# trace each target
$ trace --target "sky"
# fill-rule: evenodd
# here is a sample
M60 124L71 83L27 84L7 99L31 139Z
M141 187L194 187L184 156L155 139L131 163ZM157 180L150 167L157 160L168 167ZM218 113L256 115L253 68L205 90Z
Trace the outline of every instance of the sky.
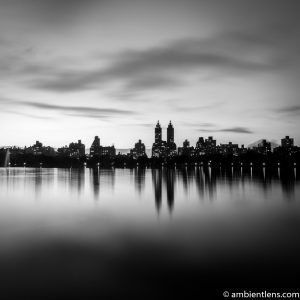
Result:
M32 145L37 139L45 145L60 147L81 139L88 148L97 134L100 138L102 145L113 145L117 148L132 148L140 138L149 149L154 141L154 127L159 119L163 129L163 139L166 139L166 127L171 119L175 129L175 141L179 147L186 138L194 145L200 136L214 136L218 143L232 142L247 145L262 138L279 141L286 135L294 136L296 144L300 145L300 102L299 98L300 90L300 1L292 0L148 0L0 0L0 146L16 145L21 147Z

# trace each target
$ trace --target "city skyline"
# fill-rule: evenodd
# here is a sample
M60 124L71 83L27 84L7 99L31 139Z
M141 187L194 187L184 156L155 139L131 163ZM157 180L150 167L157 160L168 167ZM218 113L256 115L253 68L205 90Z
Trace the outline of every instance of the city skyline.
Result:
M236 0L220 1L189 0L185 1L108 0L68 0L64 1L52 0L0 0L0 124L3 129L0 134L0 146L16 145L21 147L35 140L41 140L45 144L61 147L67 141L76 141L79 137L86 145L98 134L106 145L114 144L118 149L129 149L141 136L147 148L151 147L153 120L158 120L167 127L170 118L177 128L175 139L180 145L186 138L194 145L199 136L213 136L222 143L229 141L247 145L264 138L279 142L283 136L292 135L296 144L300 144L299 120L300 108L299 100L300 88L298 81L300 74L300 34L299 1L264 1L241 2Z
M176 144L174 137L175 135L175 128L170 120L166 130L166 140L163 139L163 128L158 120L155 127L153 127L154 131L152 148L147 148L140 137L134 147L126 149L116 149L114 144L104 146L101 142L101 137L95 136L90 148L87 148L80 138L77 142L72 141L68 147L67 143L57 148L48 145L46 146L37 139L35 145L29 146L19 147L15 145L11 145L6 147L0 146L0 150L8 149L23 150L28 153L37 154L45 154L51 156L56 154L64 156L75 157L81 157L87 154L91 157L96 156L115 156L117 153L122 154L127 154L137 158L144 155L154 157L171 157L179 155L196 156L215 153L232 153L240 154L249 149L254 149L259 150L258 148L263 149L262 153L266 154L282 147L291 151L298 152L299 148L294 142L294 138L287 135L280 140L280 144L277 144L267 139L262 139L247 145L234 143L230 140L225 143L219 142L212 136L208 136L207 139L203 136L199 136L194 148L186 137L181 146Z

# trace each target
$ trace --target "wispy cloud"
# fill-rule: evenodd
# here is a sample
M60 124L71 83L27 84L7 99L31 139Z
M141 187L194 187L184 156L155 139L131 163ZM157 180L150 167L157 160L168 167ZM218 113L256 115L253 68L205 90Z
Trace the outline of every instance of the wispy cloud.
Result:
M217 132L224 132L237 133L250 134L254 133L253 131L245 127L241 127L237 126L238 127L234 127L219 129L208 129L204 128L198 129L198 131L210 133Z
M106 119L119 116L131 116L137 114L137 112L130 110L125 110L113 108L102 108L86 106L72 106L58 105L26 101L10 100L10 105L26 107L27 108L33 108L42 110L50 112L59 112L69 116L81 117L102 119ZM18 111L16 113L22 114L33 117L39 117L32 114L28 114L23 112Z
M254 132L249 129L244 127L230 127L232 128L227 128L219 130L219 131L224 132L240 133L252 134Z
M6 109L1 111L5 111L7 113L13 114L21 116L23 116L34 119L45 120L53 120L56 118L45 116L36 115L23 112L18 111L14 111Z
M264 50L268 55L264 54L264 59L257 59L240 54L242 49L250 46L251 38L230 32L221 36L212 37L205 39L185 39L177 40L152 47L138 50L133 49L119 52L105 58L106 66L101 65L98 58L86 57L89 66L93 60L94 68L82 69L70 68L68 64L42 62L27 61L24 55L14 59L17 67L12 70L15 76L25 76L24 84L32 88L58 92L69 92L100 89L111 84L117 84L122 92L157 89L176 88L186 84L194 75L194 78L209 77L211 81L217 76L237 76L272 71L280 66L281 60L275 56L271 46L267 43L256 41L263 48L269 47L269 52ZM7 55L7 60L11 61L11 57ZM228 44L236 46L227 47Z
M275 112L282 114L295 115L299 115L300 113L300 105L291 105L287 106L281 107L275 110Z
M216 125L212 123L204 122L200 123L202 122L194 122L196 123L188 122L181 122L181 124L187 127L197 127L195 128L204 127L215 127Z

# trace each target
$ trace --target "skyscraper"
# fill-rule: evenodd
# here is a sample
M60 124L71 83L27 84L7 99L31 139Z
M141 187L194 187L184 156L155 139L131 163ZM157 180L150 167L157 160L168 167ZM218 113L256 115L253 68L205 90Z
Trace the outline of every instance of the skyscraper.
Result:
M162 130L158 120L156 127L155 128L155 143L153 143L152 150L152 156L155 157L165 157L172 156L176 154L176 145L174 142L174 129L172 124L170 120L170 122L167 129L167 141L163 141L162 138Z
M167 128L167 143L170 144L174 142L174 129L172 124L171 121L170 122Z
M156 126L155 129L155 143L161 143L162 139L162 131L161 127L159 123L159 121L158 121Z

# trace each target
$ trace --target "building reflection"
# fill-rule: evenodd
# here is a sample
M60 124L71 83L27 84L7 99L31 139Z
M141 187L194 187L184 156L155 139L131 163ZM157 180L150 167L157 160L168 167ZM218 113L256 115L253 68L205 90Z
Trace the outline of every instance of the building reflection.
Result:
M140 194L142 193L145 187L145 168L140 168L138 167L134 169L135 187L135 188L138 192Z
M42 185L42 181L44 177L45 176L41 176L43 175L42 169L36 169L35 178L34 176L35 184L35 195L37 199L40 196L41 192Z
M99 168L93 168L91 169L90 170L90 174L92 178L92 181L91 181L93 189L94 197L96 200L99 196L100 192L100 173Z
M69 171L69 179L70 187L74 190L78 192L79 195L82 191L84 187L85 183L85 169L83 168L71 168Z
M283 194L285 195L286 199L291 200L293 200L295 197L295 186L297 183L297 179L294 175L294 172L290 170L290 172L285 171L281 172L280 181L282 189Z
M167 202L170 213L173 211L174 203L174 194L175 178L175 170L173 169L165 169L163 173L163 177L166 189L167 195Z
M157 211L159 214L162 204L163 187L166 192L167 204L169 212L172 213L174 206L174 193L176 180L175 171L174 169L163 169L165 170L157 169L152 169L152 179L155 199L155 203Z
M100 192L100 185L102 185L105 189L109 188L113 190L114 190L115 182L115 170L113 169L109 169L91 168L93 169L89 169L90 175L91 180L90 181L93 189L94 197L97 200L99 198Z
M153 169L151 170L152 174L152 180L154 192L155 200L155 202L157 213L159 213L161 208L162 202L162 170L160 169Z

